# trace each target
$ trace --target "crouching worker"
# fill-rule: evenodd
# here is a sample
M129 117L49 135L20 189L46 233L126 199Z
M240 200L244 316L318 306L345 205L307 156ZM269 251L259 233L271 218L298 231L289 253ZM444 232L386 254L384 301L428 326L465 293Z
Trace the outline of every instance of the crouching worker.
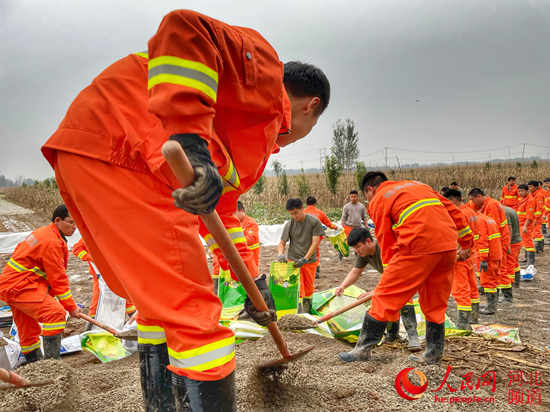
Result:
M67 237L74 233L76 226L65 205L60 205L55 210L50 225L34 230L25 240L19 243L0 276L0 298L11 307L15 324L18 329L22 352L29 363L42 359L40 336L42 333L45 359L60 359L61 339L65 324L66 310L72 317L79 318L81 311L72 297L66 272L68 257Z
M380 273L384 273L380 249L378 243L373 239L369 230L365 228L354 228L350 233L348 237L348 243L350 247L353 247L357 255L354 267L346 277L340 286L335 291L336 296L341 296L346 288L356 283L365 268L369 264ZM408 349L412 352L421 351L421 346L418 339L416 317L412 298L400 311L408 338ZM385 342L392 343L400 340L399 333L399 317L396 321L388 322L386 334L385 338Z

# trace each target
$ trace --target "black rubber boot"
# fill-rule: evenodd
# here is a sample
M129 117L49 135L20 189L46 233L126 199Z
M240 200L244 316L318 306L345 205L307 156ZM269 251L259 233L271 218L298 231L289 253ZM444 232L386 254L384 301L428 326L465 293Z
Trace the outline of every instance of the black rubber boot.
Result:
M399 334L399 318L397 321L393 322L389 322L388 321L385 335L384 340L385 343L391 343L400 342L401 340Z
M342 352L338 354L339 359L347 363L358 361L367 361L371 359L371 354L372 348L378 344L382 337L386 328L387 322L382 322L375 319L367 313L366 313L358 340L354 349L349 352Z
M524 258L520 260L517 261L520 263L526 263L528 260L528 251L526 250L524 251L525 255L524 253Z
M470 314L470 323L473 324L478 324L479 320L479 316L480 304L478 303L472 303L471 306L472 306L472 310Z
M471 311L459 310L458 311L458 320L456 326L457 329L472 331L472 329L470 325L470 317Z
M44 359L50 359L61 360L60 352L61 348L61 343L62 333L51 336L42 336L43 340Z
M319 279L320 277L320 266L317 266L316 271L315 279Z
M501 298L497 301L500 303L513 303L513 293L512 288L504 288L506 289L501 289L502 294L502 298Z
M486 292L485 296L487 304L479 311L480 314L485 315L494 315L497 311L497 293L495 292Z
M445 324L443 323L439 324L426 321L426 346L425 350L421 356L410 355L410 359L419 363L429 365L440 365L444 351L445 337Z
M408 349L412 352L416 352L422 350L422 348L418 339L417 326L417 322L414 307L414 305L405 305L400 311L403 322L408 339Z
M38 348L24 355L27 363L31 363L44 359L40 348Z
M146 412L176 412L175 400L172 388L172 381L171 377L172 373L168 369L169 362L168 349L166 343L158 345L144 344L138 344L138 349L140 361L140 365L141 385L145 409Z
M527 253L527 266L534 265L535 265L535 253L534 251L530 251L528 252Z
M478 291L480 294L481 295L485 295L485 291L483 287L484 286L479 285L481 286L478 286Z
M237 403L235 383L235 373L234 371L223 379L212 381L199 381L175 374L172 374L172 381L175 398L176 412L237 412Z
M312 306L312 298L303 298L302 301L302 305L300 313L304 313L311 314Z
M521 272L520 270L516 271L515 273L513 286L516 288L520 288Z
M535 254L537 254L537 255L541 253L540 248L540 241L534 240L535 250Z

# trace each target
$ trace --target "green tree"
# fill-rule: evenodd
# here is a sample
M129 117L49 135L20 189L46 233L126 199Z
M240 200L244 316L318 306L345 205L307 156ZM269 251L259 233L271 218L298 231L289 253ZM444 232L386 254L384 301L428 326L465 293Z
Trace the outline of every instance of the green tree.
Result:
M491 166L491 164L489 161L485 163L484 168L486 171L490 170Z
M335 196L337 192L338 182L342 172L342 166L335 155L330 155L325 158L324 170L325 174L326 182L330 192Z
M521 169L522 168L522 164L520 162L516 162L516 168Z
M303 199L304 198L308 196L310 192L310 189L308 181L304 173L303 167L301 170L301 174L297 175L296 178L296 183L298 187L298 189L299 197Z
M360 161L355 163L355 170L354 175L357 189L361 192L362 190L361 186L362 180L364 176L367 172L367 168L364 162Z
M277 177L277 188L280 194L284 196L288 196L289 189L289 185L286 171L281 163L277 160L275 160L272 165L274 169L275 173Z
M533 159L533 160L530 166L532 170L533 169L538 169L538 165L537 161Z
M259 196L263 193L265 189L265 185L267 180L264 174L262 174L256 183L253 188L253 193L254 193Z
M356 132L354 122L348 117L343 123L340 118L333 126L333 140L332 153L337 159L343 170L347 172L351 171L353 166L359 155L358 140L358 132Z

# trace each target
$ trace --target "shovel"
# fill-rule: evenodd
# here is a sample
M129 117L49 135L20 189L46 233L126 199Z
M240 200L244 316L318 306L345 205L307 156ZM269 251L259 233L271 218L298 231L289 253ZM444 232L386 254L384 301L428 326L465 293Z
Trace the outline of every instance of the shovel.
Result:
M257 311L268 311L269 309L238 252L216 211L206 215L201 215L201 219L215 240L219 247ZM174 141L167 141L162 148L162 153L172 171L184 188L190 185L194 182L194 171L180 144ZM315 347L313 346L308 347L291 355L285 340L275 322L271 322L266 326L283 358L259 364L260 368L279 366L300 358L305 355Z
M329 313L321 317L316 320L314 325L310 326L302 327L301 326L288 328L287 330L305 330L317 327L321 324L337 316L354 308L371 300L374 292L369 292L366 296L351 303L335 311Z
M103 329L112 334L115 335L119 334L119 332L112 328L84 314L80 314L80 317L85 320L97 326L102 329Z
M29 381L25 379L19 375L11 371L0 368L0 381L6 382L9 384L0 385L0 391L15 389L23 388L36 387L54 383L56 380L52 379L37 381Z

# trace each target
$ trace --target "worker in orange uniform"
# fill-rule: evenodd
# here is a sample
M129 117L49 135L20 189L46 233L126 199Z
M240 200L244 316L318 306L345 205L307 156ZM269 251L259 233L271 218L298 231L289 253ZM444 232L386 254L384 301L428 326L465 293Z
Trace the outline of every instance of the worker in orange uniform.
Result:
M508 179L508 184L503 187L500 202L502 205L510 207L516 211L518 206L519 199L518 190L516 183L516 178L511 175Z
M541 186L539 188L539 182L535 180L528 181L529 190L531 194L535 201L536 205L534 216L535 219L533 233L533 238L535 249L536 254L543 253L544 239L541 229L543 219L544 205L544 193Z
M454 189L450 189L445 192L443 196L448 199L451 203L460 209L468 221L468 224L474 237L474 242L470 256L466 261L457 261L455 267L455 273L452 286L452 295L457 304L458 314L458 320L456 325L458 329L472 331L470 323L478 323L480 297L477 287L477 280L474 267L475 259L475 252L479 237L478 218L477 213L464 203L462 193Z
M547 232L543 235L548 238L550 236L550 232L549 228L550 224L550 177L546 177L544 181L544 185L546 186L545 199L544 212L545 232ZM542 242L549 246L550 243L548 242Z
M316 217L320 220L322 224L330 229L335 229L339 228L339 226L330 221L330 220L324 212L316 207L317 200L315 197L311 196L306 199L306 207L304 210L305 213ZM316 279L320 278L320 255L319 251L320 243L317 249L317 261L318 265L316 269L316 273L315 277ZM322 241L323 236L320 240Z
M274 49L260 34L251 29L232 26L192 11L176 10L165 16L158 31L148 44L148 51L131 55L116 62L102 73L76 98L58 129L41 150L55 170L60 190L102 275L113 292L136 304L142 388L146 410L181 410L189 398L206 410L235 411L234 364L234 332L218 323L222 304L215 294L198 231L217 257L223 270L229 267L198 215L217 211L271 310L257 313L251 304L244 303L247 311L256 322L266 325L276 317L273 301L263 277L259 275L238 220L234 215L238 197L253 187L262 174L271 153L308 135L329 103L330 85L322 71L314 66L297 62L281 63ZM181 144L195 171L195 183L184 190L162 157L161 146L169 138ZM185 213L173 207L171 194ZM105 231L105 222L109 222L110 231Z
M420 306L426 318L426 349L420 357L410 356L413 361L429 364L440 364L443 355L445 328L445 313L451 291L456 259L465 260L469 258L474 239L466 218L458 208L427 185L414 181L389 181L382 172L367 172L362 181L362 189L369 203L369 214L375 225L375 234L381 250L384 272L374 291L371 308L365 316L361 332L355 347L351 352L341 352L338 357L345 362L371 360L371 350L380 341L388 321L396 321L403 306L418 292ZM457 250L457 239L461 247Z
M529 190L528 185L522 184L518 186L518 192L520 196L520 200L518 206L518 212L517 212L522 234L522 245L525 250L527 267L535 264L535 257L536 251L533 240L534 226L536 206L536 202Z
M93 281L92 298L89 309L88 316L89 316L95 319L100 293L99 283L98 280L100 275L95 271L92 258L87 249L82 237L73 247L72 252L76 257L89 264L89 271ZM131 301L126 300L125 313L131 316L136 309L135 308ZM88 331L92 329L93 325L88 321L86 329Z
M520 273L521 269L519 265L518 257L522 246L522 241L521 230L517 213L517 211L507 206L503 206L505 213L510 235L510 247L511 253L507 255L505 267L502 264L499 272L499 292L503 295L499 302L504 302L513 303L513 297L512 284L519 288Z
M500 229L499 225L493 218L481 213L478 216L479 237L478 246L478 252L480 259L480 282L485 291L486 305L480 309L480 314L487 315L492 315L496 313L498 300L497 293L499 282L499 271L503 254Z
M76 305L69 287L69 282L66 272L68 257L67 237L72 235L76 229L75 223L64 204L56 208L52 217L52 223L47 226L34 230L25 240L19 243L0 276L0 299L8 304L12 311L14 321L18 329L21 350L28 362L34 362L43 358L60 360L61 338L66 324L65 320L66 310L72 317L80 318L81 309ZM41 352L40 334L43 338L44 357Z
M305 213L301 199L297 198L292 198L287 201L285 208L293 218L285 224L278 247L278 262L287 263L287 258L284 253L286 244L289 241L288 259L294 262L293 266L300 269L300 313L312 313L312 299L315 288L315 278L316 268L318 264L317 252L321 237L325 233L320 220L313 216Z

